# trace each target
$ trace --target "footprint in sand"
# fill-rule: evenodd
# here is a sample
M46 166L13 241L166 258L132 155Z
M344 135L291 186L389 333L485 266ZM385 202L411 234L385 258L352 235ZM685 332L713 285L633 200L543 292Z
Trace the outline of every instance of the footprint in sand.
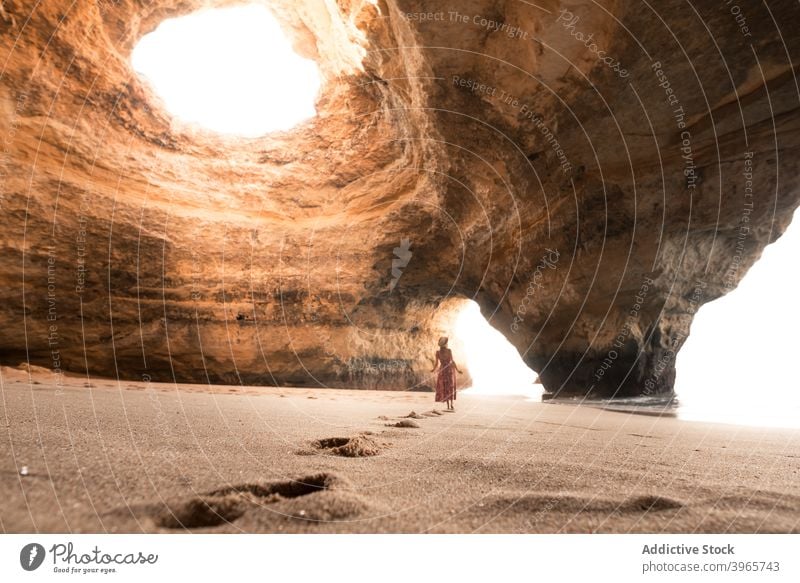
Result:
M412 410L409 414L405 416L405 418L418 419L422 419L425 417L424 416L419 414Z
M390 444L384 442L380 442L371 437L372 432L364 432L360 434L352 437L335 437L320 439L315 441L311 444L314 450L321 451L328 454L346 457L369 457L377 455L387 448ZM304 449L300 454L308 454Z
M352 485L343 477L330 473L319 473L294 480L265 483L242 484L216 490L188 499L170 503L156 511L152 505L146 509L158 527L170 529L188 529L212 527L234 522L248 512L256 511L264 505L269 505L275 510L269 515L276 519L296 519L322 521L348 518L361 514L372 506L352 491Z
M419 424L409 419L404 419L394 423L385 424L389 427L404 428L419 428L420 426Z
M645 495L635 496L620 500L588 496L556 493L548 494L526 494L519 496L500 495L489 499L485 502L479 505L480 512L498 513L513 507L515 511L525 514L533 514L540 517L552 513L588 514L595 513L607 515L613 513L647 513L682 509L685 505L681 501L658 495Z

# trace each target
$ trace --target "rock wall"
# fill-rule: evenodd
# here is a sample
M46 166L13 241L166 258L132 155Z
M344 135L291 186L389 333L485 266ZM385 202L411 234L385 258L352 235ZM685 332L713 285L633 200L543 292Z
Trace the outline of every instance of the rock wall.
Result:
M3 0L0 15L0 101L2 245L0 268L0 359L5 365L28 361L51 369L135 379L408 389L429 385L429 357L437 335L448 332L460 301L473 298L553 393L613 396L670 392L674 378L674 360L699 306L733 289L766 246L781 235L798 203L799 85L793 63L800 54L800 39L789 30L800 10L792 1L759 6L666 0L655 5L607 2L277 0L267 3L289 32L299 53L317 60L325 80L316 118L288 132L247 140L218 136L169 118L151 88L131 70L129 55L136 41L166 18L232 1L180 0L29 3Z

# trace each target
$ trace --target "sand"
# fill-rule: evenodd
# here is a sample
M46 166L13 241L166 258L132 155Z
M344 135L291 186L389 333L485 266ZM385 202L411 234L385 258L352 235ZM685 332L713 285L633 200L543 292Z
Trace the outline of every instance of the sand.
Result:
M455 413L442 415L431 394L345 390L180 386L68 377L59 388L48 371L4 368L0 369L0 530L7 532L434 532L800 532L800 431L699 423L514 398L459 395ZM388 427L411 419L418 428Z

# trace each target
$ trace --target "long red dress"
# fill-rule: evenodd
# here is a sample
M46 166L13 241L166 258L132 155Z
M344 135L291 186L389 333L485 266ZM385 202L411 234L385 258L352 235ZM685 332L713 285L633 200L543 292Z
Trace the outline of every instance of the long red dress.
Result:
M456 371L453 363L453 359L451 350L447 348L441 348L436 354L437 360L440 366L436 381L435 398L435 402L444 402L448 400L456 398Z

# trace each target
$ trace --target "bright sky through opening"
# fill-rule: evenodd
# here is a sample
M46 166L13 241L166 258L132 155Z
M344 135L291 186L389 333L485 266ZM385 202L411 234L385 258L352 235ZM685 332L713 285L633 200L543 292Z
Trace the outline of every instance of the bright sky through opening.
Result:
M800 427L800 375L798 371L798 345L795 335L800 325L800 308L797 303L797 291L800 286L800 215L795 214L794 220L782 237L765 249L761 258L744 277L738 287L725 296L702 307L693 322L690 335L676 359L676 392L681 403L680 415L687 419L765 426Z
M541 384L534 384L537 378L537 374L525 365L515 347L483 317L476 302L470 301L464 305L457 317L453 331L457 340L463 347L463 356L473 381L472 387L468 390L470 394L495 395L522 395L531 398L540 398L543 391Z
M277 131L287 130L316 115L315 100L321 83L317 64L296 54L277 21L265 6L258 3L230 8L203 10L183 17L166 20L153 32L143 37L133 51L132 62L134 69L148 80L163 100L168 111L177 118L220 133L254 137Z

